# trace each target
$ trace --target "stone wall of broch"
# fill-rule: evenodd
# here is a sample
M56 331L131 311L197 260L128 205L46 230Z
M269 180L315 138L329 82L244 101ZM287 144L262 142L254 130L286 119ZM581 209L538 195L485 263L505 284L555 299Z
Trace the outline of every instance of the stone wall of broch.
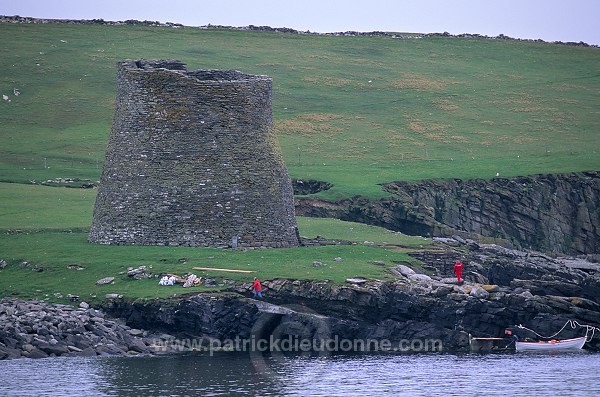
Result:
M187 70L184 64L176 60L140 61L125 60L118 64L118 88L115 114L97 197L89 241L106 244L161 245L267 247L283 247L298 246L299 238L294 213L292 187L272 125L272 80L269 76L251 75L229 70Z

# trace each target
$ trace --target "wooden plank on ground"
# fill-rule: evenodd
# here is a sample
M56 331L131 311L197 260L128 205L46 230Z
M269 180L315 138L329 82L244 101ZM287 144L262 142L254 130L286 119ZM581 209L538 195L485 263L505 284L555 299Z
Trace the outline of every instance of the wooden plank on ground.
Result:
M228 272L241 273L252 273L255 271L247 270L227 269L220 268L200 267L194 267L191 269L195 270L212 271Z

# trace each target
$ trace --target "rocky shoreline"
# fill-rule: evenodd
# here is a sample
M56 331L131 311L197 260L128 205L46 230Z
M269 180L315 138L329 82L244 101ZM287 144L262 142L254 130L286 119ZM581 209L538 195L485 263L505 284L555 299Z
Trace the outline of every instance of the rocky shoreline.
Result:
M513 250L494 245L477 244L473 241L443 239L448 245L438 251L415 252L410 254L424 263L420 269L401 264L394 269L397 279L392 282L373 281L344 285L284 280L276 280L265 283L270 290L269 302L298 306L324 317L322 321L331 333L349 339L386 339L395 343L422 338L442 340L445 351L469 351L469 337L502 337L508 329L522 338L539 339L537 335L518 326L522 325L546 336L554 334L569 320L595 327L600 332L600 265L575 258L552 258L541 253ZM298 322L309 328L314 319L296 317L293 321L282 319L278 329L279 333L293 333ZM450 277L453 264L459 258L466 264L465 282L460 284ZM586 334L587 329L567 327L558 336L561 340ZM600 338L596 337L585 346L589 350L600 351ZM288 330L285 322L293 324Z
M592 331L600 332L600 264L572 257L551 257L538 252L514 250L491 244L482 244L457 237L437 239L437 249L410 253L419 263L396 263L391 269L393 280L350 279L344 284L321 281L277 279L264 281L266 302L250 299L249 284L231 284L228 291L215 294L195 293L175 298L130 300L120 297L105 300L95 309L82 302L79 307L6 299L0 300L0 359L28 357L154 354L190 350L186 343L192 342L191 350L202 349L216 341L272 337L287 338L367 340L388 341L393 344L418 340L439 340L445 351L469 351L469 337L502 337L508 329L521 338L539 339L530 329L544 336L564 339L588 334L587 350L600 351L600 333L591 339ZM464 282L459 284L451 277L453 263L459 259L465 263ZM569 321L592 327L564 327L560 334L554 335Z
M151 354L163 352L163 344L157 345L157 341L166 340L174 337L164 334L153 334L127 326L122 320L108 318L103 311L89 307L84 301L79 307L35 301L28 301L6 298L0 301L0 359L31 358L42 358L60 356L95 356Z
M229 295L221 296L194 295L177 301L152 300L132 302L114 300L103 305L106 312L124 319L132 326L205 336L217 340L272 335L315 338L322 337L332 338L389 340L393 343L421 338L435 338L443 341L444 351L469 351L469 337L502 337L507 328L523 338L537 339L536 335L518 326L523 326L549 336L557 332L569 320L600 328L600 264L570 257L553 258L538 252L514 250L495 245L480 244L458 238L438 239L442 246L436 251L413 252L412 256L422 262L421 268L408 263L396 265L393 269L396 279L391 281L353 279L342 285L329 282L279 279L264 281L266 300L272 307L266 310L249 298L249 284L231 286ZM459 284L451 276L453 263L459 258L465 263L464 283ZM557 336L562 339L584 335L587 329L567 327ZM585 346L589 350L600 351L600 338L596 337Z

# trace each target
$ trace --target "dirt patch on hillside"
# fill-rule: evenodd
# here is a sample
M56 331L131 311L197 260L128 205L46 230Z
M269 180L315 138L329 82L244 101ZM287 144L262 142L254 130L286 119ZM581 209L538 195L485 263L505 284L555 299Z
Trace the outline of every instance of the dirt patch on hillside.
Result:
M410 89L422 91L440 91L450 84L459 84L456 82L430 78L426 76L413 73L404 73L400 79L392 80L391 85L393 88L401 90Z
M303 81L316 84L328 86L333 87L343 87L351 84L355 81L348 79L342 78L328 77L321 76L317 77L303 77Z
M304 134L308 135L317 134L334 134L342 132L344 129L332 123L345 117L336 114L322 113L310 113L283 120L275 121L275 128L278 133L295 134Z

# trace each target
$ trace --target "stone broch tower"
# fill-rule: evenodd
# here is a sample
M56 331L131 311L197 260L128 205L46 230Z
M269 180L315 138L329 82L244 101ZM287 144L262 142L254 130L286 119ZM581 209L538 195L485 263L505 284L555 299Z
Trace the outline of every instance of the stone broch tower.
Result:
M291 247L300 244L294 213L292 187L272 125L272 80L269 76L252 75L230 70L187 70L184 64L177 60L141 61L126 60L118 63L118 88L115 114L95 206L89 241L105 244L132 245L178 245L216 247L239 246Z

